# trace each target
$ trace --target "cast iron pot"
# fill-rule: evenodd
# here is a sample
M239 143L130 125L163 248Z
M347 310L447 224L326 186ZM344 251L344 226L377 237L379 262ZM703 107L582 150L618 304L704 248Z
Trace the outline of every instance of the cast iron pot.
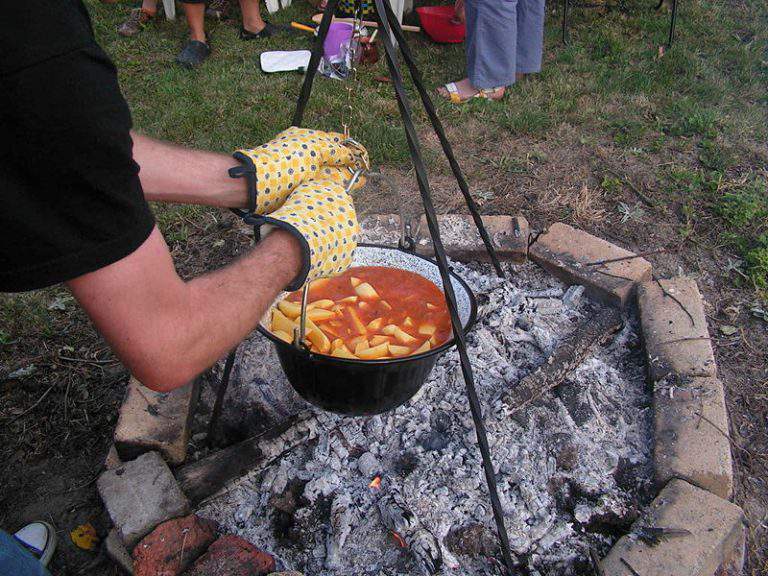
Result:
M325 410L351 416L373 415L389 411L406 402L421 388L440 355L453 346L453 338L440 346L421 354L400 358L369 361L345 359L311 353L287 343L271 334L264 324L266 317L259 326L258 330L274 344L282 367L291 385L307 401ZM374 245L360 244L355 253L353 266L384 266L402 269L417 273L433 282L442 289L442 283L437 265L433 260L395 248ZM468 285L451 271L452 283L456 296L459 314L464 332L468 331L475 322L477 309L475 297ZM276 301L282 299L286 294L281 294Z

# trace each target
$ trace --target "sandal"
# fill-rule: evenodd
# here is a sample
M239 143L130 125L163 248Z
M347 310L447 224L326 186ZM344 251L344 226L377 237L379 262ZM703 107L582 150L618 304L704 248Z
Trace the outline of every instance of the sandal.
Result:
M443 86L447 93L447 96L450 101L455 104L460 104L468 102L471 98L478 98L495 101L499 100L503 97L505 89L503 86L494 88L485 89L481 89L473 95L462 98L455 82L451 82ZM501 91L500 95L497 94Z
M180 65L186 68L191 69L200 65L208 57L211 52L210 46L206 43L195 40L189 40L183 48L181 52L176 58L176 62Z
M268 21L265 21L265 26L260 31L255 33L247 30L242 25L239 34L240 39L247 41L268 38L274 36L283 32L283 28L272 24Z

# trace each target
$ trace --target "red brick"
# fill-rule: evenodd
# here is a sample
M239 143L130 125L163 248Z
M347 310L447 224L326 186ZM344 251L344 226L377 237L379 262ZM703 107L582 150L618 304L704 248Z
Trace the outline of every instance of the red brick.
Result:
M271 555L260 550L245 540L235 535L226 535L221 537L209 547L208 551L195 563L185 576L266 576L275 570L275 560Z
M198 558L204 553L211 543L215 540L218 527L216 523L193 514L188 516L167 521L159 525L133 549L134 569L134 576L178 576Z
M652 265L642 257L607 263L602 265L590 265L596 262L635 255L633 253L602 239L562 223L555 223L530 246L529 257L567 284L582 284L591 296L612 305L622 307L627 305L634 296L638 283L650 280L652 275Z

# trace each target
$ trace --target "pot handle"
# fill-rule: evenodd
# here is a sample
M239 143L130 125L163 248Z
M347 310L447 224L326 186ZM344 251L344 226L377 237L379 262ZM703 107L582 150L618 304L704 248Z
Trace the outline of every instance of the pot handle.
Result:
M307 306L309 286L311 282L306 282L303 288L301 303L301 309L299 327L294 329L294 339L293 343L296 348L301 351L306 351L307 348L305 343L306 329L306 322Z

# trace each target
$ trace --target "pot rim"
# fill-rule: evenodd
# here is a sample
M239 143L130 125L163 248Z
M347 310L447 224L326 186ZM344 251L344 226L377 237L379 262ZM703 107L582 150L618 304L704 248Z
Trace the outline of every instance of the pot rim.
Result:
M312 361L326 361L334 364L354 366L389 366L422 359L435 355L443 353L455 344L455 335L439 346L423 353L395 358L373 360L351 359L341 358L324 354L312 353L306 350L299 350L290 344L277 337L264 327L260 321L257 327L258 332L268 338L276 347L287 349L296 354L300 354ZM465 335L470 331L477 319L477 304L475 295L465 280L449 268L449 275L459 283L468 295L470 306L470 313L463 330ZM402 252L427 261L436 266L437 262L431 258L412 252L395 247L369 243L359 243L357 246ZM445 291L441 290L445 296Z

